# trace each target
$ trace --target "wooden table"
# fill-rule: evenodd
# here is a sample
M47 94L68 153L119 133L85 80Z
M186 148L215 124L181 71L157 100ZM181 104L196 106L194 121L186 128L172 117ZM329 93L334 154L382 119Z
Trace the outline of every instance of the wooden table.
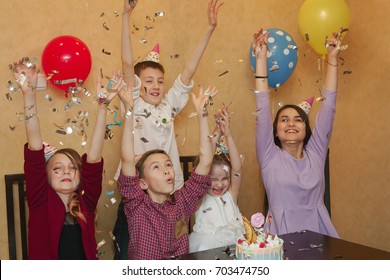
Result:
M280 236L284 241L284 258L291 260L368 260L390 260L390 252L385 251L335 238L309 231L304 231L297 233L286 234ZM235 251L235 245L228 246L189 254L178 258L178 259L191 260L234 260L235 258L234 249Z

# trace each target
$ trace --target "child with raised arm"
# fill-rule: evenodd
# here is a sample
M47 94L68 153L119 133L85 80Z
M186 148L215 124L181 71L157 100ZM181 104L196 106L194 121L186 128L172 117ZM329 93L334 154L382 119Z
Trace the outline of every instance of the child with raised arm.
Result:
M272 218L270 233L279 235L304 230L309 230L335 237L339 237L332 223L328 212L324 204L324 194L325 186L324 169L329 143L333 128L337 91L337 79L338 57L341 46L341 31L333 34L333 38L327 38L326 42L328 51L326 77L323 87L321 106L316 116L315 131L311 131L308 116L303 109L296 105L286 105L279 109L272 124L271 117L267 73L267 54L268 34L260 30L254 35L253 46L256 56L256 72L255 76L257 113L256 124L256 145L257 157L261 168L262 176L268 199L269 207L268 213Z
M204 34L186 62L182 71L166 94L164 84L164 68L156 58L156 54L151 58L147 57L145 61L141 61L134 66L131 39L130 20L133 12L137 5L138 0L132 1L124 0L124 4L122 16L121 51L122 67L125 83L133 85L132 90L134 101L134 148L137 156L152 149L162 149L169 155L175 170L175 183L174 190L179 189L184 183L174 129L174 117L187 105L189 98L188 94L192 90L194 83L192 79L210 39L217 25L218 10L223 3L218 4L219 0L208 0L208 25ZM123 212L123 202L118 206L118 217L113 231L121 251L115 251L115 259L127 259L124 253L127 246L128 238L127 227ZM115 179L119 176L120 168L119 164Z
M202 199L198 208L195 214L195 222L193 229L189 237L190 248L190 252L200 251L219 247L234 244L239 237L244 233L242 218L237 201L242 179L242 161L240 157L239 152L232 136L230 128L230 121L227 107L223 106L216 115L216 129L213 138L213 146L217 151L214 157L210 173L211 187Z
M135 161L133 126L133 102L130 92L120 92L119 95L125 106L126 116L123 127L121 154L122 166L120 176L118 180L120 191L125 200L125 213L127 217L129 235L128 254L128 259L168 259L172 257L187 254L189 249L188 238L188 225L190 216L195 212L197 200L206 193L210 186L210 179L208 175L211 166L213 155L209 135L208 121L205 110L209 97L216 93L213 89L210 93L204 92L201 87L198 96L192 95L192 100L198 116L200 144L199 163L193 171L189 180L185 182L182 188L174 192L175 172L172 162L165 151L157 149L144 153L139 160Z
M18 82L23 93L24 107L24 119L28 143L24 147L24 169L26 181L26 192L29 211L28 234L28 255L29 259L53 260L58 259L72 259L77 260L84 259L93 260L97 259L97 255L95 235L95 211L102 188L102 182L103 160L101 156L105 133L107 108L107 104L116 94L105 95L104 102L99 102L96 121L93 134L88 152L81 157L74 149L59 149L46 161L41 135L36 100L36 91L38 72L37 68L31 64L28 57L9 66ZM97 91L101 91L100 81L99 79Z

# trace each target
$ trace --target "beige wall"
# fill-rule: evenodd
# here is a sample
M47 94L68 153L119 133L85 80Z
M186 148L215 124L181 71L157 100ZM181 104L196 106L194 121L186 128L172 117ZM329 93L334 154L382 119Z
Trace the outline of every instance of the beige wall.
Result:
M347 1L351 14L350 30L344 41L349 44L349 49L340 55L346 61L340 70L339 92L334 131L331 143L331 182L332 220L343 239L390 251L390 219L389 202L390 160L389 137L389 85L390 59L388 34L390 21L387 12L390 8L389 2L385 0L374 0L369 2L361 0ZM197 84L215 84L221 91L215 99L214 108L232 101L232 127L239 149L245 157L244 181L239 200L240 208L246 216L263 208L263 188L255 155L254 137L255 119L252 113L255 109L255 101L250 89L254 86L248 56L248 51L253 33L260 27L283 29L291 34L299 47L298 65L289 79L272 98L273 103L297 103L313 95L318 97L322 74L317 67L318 56L304 41L298 29L298 12L303 0L290 1L252 0L238 1L226 0L220 11L219 24L194 78ZM92 70L85 84L90 91L94 91L94 81L101 68L106 75L120 65L120 17L114 17L114 11L121 13L122 1L69 1L26 0L24 1L0 1L1 56L0 67L2 91L0 133L1 142L0 149L0 175L23 172L23 145L25 141L24 124L17 121L16 115L23 107L20 93L14 94L12 101L6 100L7 82L12 77L6 65L24 56L37 59L39 65L44 46L54 37L67 34L80 38L87 44L92 54ZM166 84L170 85L181 70L190 51L201 35L207 24L206 14L207 0L193 0L181 1L141 0L134 15L133 23L140 29L133 36L134 54L143 58L156 42L160 42L161 60L166 69ZM61 125L66 118L72 117L80 110L91 111L90 123L94 123L95 106L90 98L80 95L84 104L67 112L62 110L66 100L61 91L50 86L48 90L38 93L39 111L44 140L58 147L61 140L65 145L82 152L80 137L71 135L63 136L55 133L54 123ZM114 190L115 196L119 201L119 194L112 180L119 158L120 130L116 126L114 139L106 141L104 149L105 167L104 189L100 200L97 241L106 240L107 244L101 247L102 259L112 259L113 249L109 234L113 227L118 203L111 205L107 192ZM176 120L176 131L180 154L191 155L197 152L197 127L195 119L186 117L193 109L189 104ZM4 182L0 179L0 259L8 259L6 211ZM145 18L159 11L165 12L165 16L156 18L154 22ZM44 98L45 92L52 96L53 102L49 103ZM58 113L50 112L51 106L61 109ZM318 107L315 103L312 113L313 120ZM102 48L111 52L110 56L102 53ZM146 44L140 44L140 38L148 39ZM144 26L154 26L150 30L144 31ZM109 31L102 27L105 21ZM224 70L229 73L218 77ZM91 135L91 125L86 132ZM348 75L342 71L353 71ZM178 53L178 58L170 58ZM9 126L15 126L14 132ZM111 114L108 119L113 122Z

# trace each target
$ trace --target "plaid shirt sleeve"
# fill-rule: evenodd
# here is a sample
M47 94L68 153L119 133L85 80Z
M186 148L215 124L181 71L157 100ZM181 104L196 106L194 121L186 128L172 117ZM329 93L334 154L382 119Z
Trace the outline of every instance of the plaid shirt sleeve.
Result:
M211 186L211 181L209 175L203 175L197 174L195 170L191 174L190 178L185 183L183 187L174 193L175 194L175 198L182 201L184 205L184 210L187 216L191 215L195 212L198 200L208 191Z
M121 171L118 180L119 190L121 194L126 200L143 199L143 198L145 194L143 190L141 189L140 184L138 172L135 176L125 176Z

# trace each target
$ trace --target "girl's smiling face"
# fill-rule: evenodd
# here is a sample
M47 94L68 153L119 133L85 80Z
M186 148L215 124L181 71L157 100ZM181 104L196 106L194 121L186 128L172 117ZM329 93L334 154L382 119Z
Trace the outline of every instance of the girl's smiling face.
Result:
M220 163L222 164L213 164L211 170L210 175L211 183L211 187L208 191L208 195L209 194L213 196L220 196L222 195L229 189L230 185L230 168L228 165L224 164Z

